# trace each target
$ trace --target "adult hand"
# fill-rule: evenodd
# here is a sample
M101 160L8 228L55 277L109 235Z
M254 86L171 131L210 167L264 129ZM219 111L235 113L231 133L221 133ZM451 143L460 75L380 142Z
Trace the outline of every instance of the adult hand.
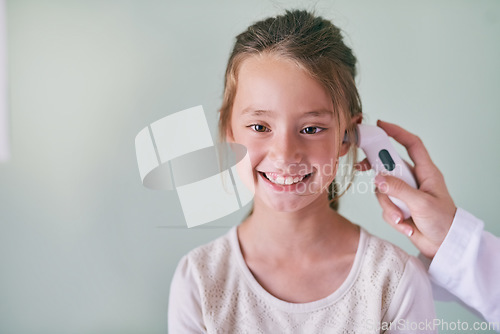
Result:
M449 230L456 212L456 207L448 191L442 174L432 161L420 138L398 126L387 122L378 121L377 125L406 148L411 159L415 163L414 167L409 166L417 180L418 189L414 189L403 181L393 176L378 174L375 179L377 198L383 210L383 219L397 230L408 236L412 242L420 251L425 256L432 259L441 245ZM402 220L403 214L399 208L391 202L388 196L399 198L407 204L411 214L410 219ZM366 159L358 164L357 169L363 171L371 168L369 163Z

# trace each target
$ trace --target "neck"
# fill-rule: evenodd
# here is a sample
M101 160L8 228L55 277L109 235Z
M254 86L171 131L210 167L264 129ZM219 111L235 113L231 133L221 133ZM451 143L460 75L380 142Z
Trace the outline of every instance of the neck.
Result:
M330 207L327 194L304 208L293 212L278 212L268 207L264 203L255 198L253 214L239 226L239 233L249 237L243 240L246 248L262 254L280 259L286 258L305 259L316 256L326 248L334 250L341 241L346 232L354 226Z

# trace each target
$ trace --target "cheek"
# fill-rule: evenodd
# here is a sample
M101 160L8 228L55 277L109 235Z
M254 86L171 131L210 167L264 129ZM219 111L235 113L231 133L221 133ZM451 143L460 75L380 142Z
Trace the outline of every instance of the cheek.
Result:
M250 156L247 150L247 153L245 157L236 165L237 172L239 177L241 181L246 187L247 189L253 193L255 192L255 183L253 171L253 168Z
M235 137L234 138L236 143L243 145L247 150L247 152L250 157L251 162L254 167L258 162L260 154L261 156L261 151L263 146L254 139L249 135L247 134L235 133Z
M255 180L254 169L255 166L258 162L258 146L251 139L248 135L239 131L234 131L234 142L238 144L243 145L246 149L246 154L244 158L236 166L237 172L240 179L247 188L253 193L254 191L256 179Z
M337 157L338 153L336 147L333 145L326 147L325 146L318 150L316 152L315 160L318 167L321 168L321 172L322 176L329 179L333 179L336 175L339 166L339 162Z

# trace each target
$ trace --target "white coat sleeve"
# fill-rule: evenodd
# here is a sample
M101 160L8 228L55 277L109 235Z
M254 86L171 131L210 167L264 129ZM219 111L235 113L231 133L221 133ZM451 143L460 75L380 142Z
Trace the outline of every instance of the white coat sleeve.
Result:
M431 281L435 287L435 297L439 300L450 300L450 294L443 293L443 289L452 294L457 299L481 315L488 322L500 322L500 238L496 237L490 233L483 231L484 223L463 209L458 208L451 227L444 241L430 264L428 271Z
M206 329L203 322L200 295L193 272L186 255L180 261L177 267L172 280L170 290L168 310L168 333L175 334L180 333L193 334L206 333Z
M405 269L389 307L382 321L382 325L387 327L381 327L381 333L423 333L428 334L433 333L437 333L434 323L435 316L436 317L431 285L425 269L421 262L411 255L406 264ZM390 326L386 325L391 322Z

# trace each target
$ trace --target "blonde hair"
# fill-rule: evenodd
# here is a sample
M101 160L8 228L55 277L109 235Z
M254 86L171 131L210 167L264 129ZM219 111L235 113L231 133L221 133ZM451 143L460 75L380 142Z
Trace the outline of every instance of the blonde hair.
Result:
M291 60L306 71L322 85L331 96L339 126L342 119L348 121L354 116L361 115L362 111L361 103L355 83L356 69L356 59L351 49L344 44L340 29L331 22L304 10L287 10L284 15L269 18L259 21L248 27L246 31L238 35L226 67L223 100L222 105L219 111L219 140L224 143L231 121L231 113L236 92L239 67L244 60L252 56L268 54ZM335 179L329 187L330 208L338 210L338 199L349 188L353 178L353 166L356 159L356 146L351 145L348 155L350 161L351 173L348 184L344 191L339 195L338 185ZM350 138L354 138L354 128L350 127L346 131Z

